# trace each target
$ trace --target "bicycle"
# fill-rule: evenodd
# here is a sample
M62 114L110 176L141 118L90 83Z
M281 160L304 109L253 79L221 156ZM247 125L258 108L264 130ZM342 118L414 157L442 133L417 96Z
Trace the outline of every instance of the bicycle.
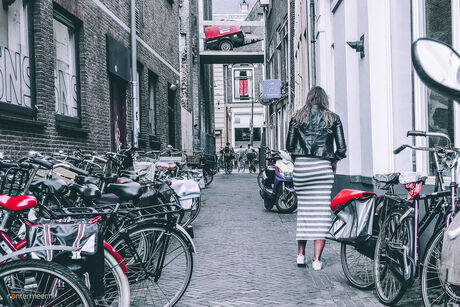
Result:
M230 158L225 158L225 173L227 174L231 174L233 170L233 158L229 157Z
M96 305L90 292L81 279L67 268L61 265L41 260L22 260L20 261L15 261L4 264L0 267L0 295L1 299L0 304L3 306L22 306L77 306L92 307Z
M409 191L408 200L400 199L385 208L385 217L381 226L375 249L373 274L378 297L381 302L388 305L395 304L400 300L407 288L409 288L420 273L419 237L427 230L429 225L435 222L435 235L447 224L455 211L457 198L455 176L448 191L445 187L440 162L446 162L445 157L454 157L455 162L448 164L453 174L459 151L451 146L449 137L445 134L419 131L408 131L407 136L441 137L447 140L447 147L420 147L409 145L402 145L393 152L397 154L406 148L431 152L433 153L437 170L435 188L435 192L426 194L420 194L421 187L425 183L426 177L419 174L410 174L400 179L400 183L404 184ZM425 203L426 214L419 222L419 206L421 200Z
M399 201L399 197L395 195L394 188L399 182L399 173L392 173L388 174L376 174L373 178L378 188L385 191L385 194L378 196L375 202L375 212L373 224L372 236L366 240L361 242L341 242L341 264L345 276L352 286L359 289L364 290L370 289L374 287L373 270L374 255L375 247L379 231L379 220L383 220L385 215L382 208L386 208L395 202Z

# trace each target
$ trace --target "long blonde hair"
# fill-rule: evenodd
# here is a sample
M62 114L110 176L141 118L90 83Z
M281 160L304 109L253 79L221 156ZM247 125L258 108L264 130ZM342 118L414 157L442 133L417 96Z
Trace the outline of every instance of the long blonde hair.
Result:
M293 116L294 122L297 127L303 125L308 125L310 121L311 110L313 106L319 106L321 109L323 120L327 129L331 128L333 124L333 120L331 111L329 109L329 102L328 97L324 89L319 86L314 86L308 93L305 105L301 108L295 112Z

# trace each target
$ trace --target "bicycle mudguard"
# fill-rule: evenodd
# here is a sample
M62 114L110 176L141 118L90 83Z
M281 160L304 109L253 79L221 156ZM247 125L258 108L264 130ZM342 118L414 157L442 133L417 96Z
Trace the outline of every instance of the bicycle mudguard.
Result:
M112 246L108 243L105 240L104 243L104 248L113 255L119 264L125 274L128 273L128 269L122 258L118 252L114 250Z
M192 247L192 250L194 254L197 254L195 245L194 244L193 240L186 230L180 225L178 224L176 224L176 227L180 232L184 234Z

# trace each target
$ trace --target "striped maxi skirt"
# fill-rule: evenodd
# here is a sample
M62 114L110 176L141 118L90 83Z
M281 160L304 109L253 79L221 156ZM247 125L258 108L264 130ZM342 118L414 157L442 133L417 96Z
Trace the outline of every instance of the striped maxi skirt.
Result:
M293 177L295 191L298 199L296 240L323 240L330 237L329 230L332 223L330 206L331 198L331 192L334 181L334 176L330 160L308 157L297 157L295 160Z

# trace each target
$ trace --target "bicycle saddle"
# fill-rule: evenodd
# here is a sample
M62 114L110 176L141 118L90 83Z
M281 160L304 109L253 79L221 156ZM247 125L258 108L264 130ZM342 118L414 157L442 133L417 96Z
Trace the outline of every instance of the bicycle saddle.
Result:
M387 174L378 174L374 175L373 179L378 182L389 184L398 184L399 182L399 177L400 173L391 173Z
M11 211L17 211L29 209L34 207L37 205L37 201L35 197L33 196L27 195L23 195L11 197L6 195L0 195L0 205L4 208Z
M50 193L63 195L63 194L67 193L68 189L68 186L66 182L60 179L55 178L49 179L37 178L39 179L34 179L30 185L30 191L35 192L39 192L43 188L41 187L46 187L49 191Z
M102 194L98 187L92 184L82 185L74 184L69 187L71 191L73 191L79 195L85 200L93 200L98 199L100 198Z
M384 190L389 190L391 186L396 185L399 183L399 179L400 173L391 173L387 174L378 174L374 175L373 179L374 179L376 187L379 189Z
M139 181L139 177L136 172L132 171L122 171L120 174L121 177L124 177L129 179L133 181Z
M112 183L107 186L106 192L115 194L119 199L123 201L132 200L137 200L142 194L142 189L140 184L135 182L127 182L129 183L117 184Z
M413 172L406 172L408 173L403 173L399 176L399 180L401 184L405 185L406 184L422 182L424 183L427 178L427 176L421 173Z

